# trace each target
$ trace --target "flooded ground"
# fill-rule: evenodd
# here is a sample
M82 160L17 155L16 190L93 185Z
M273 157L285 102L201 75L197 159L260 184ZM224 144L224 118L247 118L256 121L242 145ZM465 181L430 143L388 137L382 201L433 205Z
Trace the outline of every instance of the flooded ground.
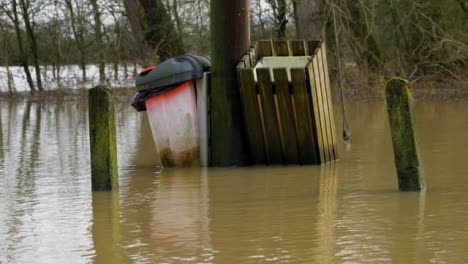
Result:
M468 176L467 152L468 146L468 100L417 102L416 111L428 191L424 194L398 192L386 111L384 102L356 103L349 105L352 145L340 145L341 161L328 166L174 170L159 171L155 166L155 156L150 132L143 116L126 105L119 103L117 112L120 177L120 191L113 193L91 193L86 102L17 102L3 100L0 104L1 118L0 143L0 263L282 263L467 263L466 246L468 242Z

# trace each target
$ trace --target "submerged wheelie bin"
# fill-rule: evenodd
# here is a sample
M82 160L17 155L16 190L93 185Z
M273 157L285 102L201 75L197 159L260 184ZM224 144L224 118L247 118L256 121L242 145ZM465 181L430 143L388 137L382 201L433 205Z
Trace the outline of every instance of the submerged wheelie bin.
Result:
M161 160L161 164L165 167L183 167L198 166L201 155L206 157L206 153L199 154L201 149L205 152L206 148L200 148L200 126L199 122L200 116L205 114L200 109L206 109L206 105L197 105L197 89L199 97L206 97L198 99L198 104L206 103L207 89L207 75L210 65L210 58L205 56L184 55L179 57L167 60L159 65L142 70L136 79L137 92L132 101L132 106L138 111L146 111L148 116L154 141ZM201 120L207 120L204 116Z

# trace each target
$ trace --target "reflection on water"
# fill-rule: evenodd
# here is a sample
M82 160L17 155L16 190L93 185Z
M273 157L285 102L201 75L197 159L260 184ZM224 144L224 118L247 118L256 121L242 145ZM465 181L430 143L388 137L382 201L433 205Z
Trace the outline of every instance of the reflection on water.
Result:
M159 170L149 127L144 114L135 112L124 103L117 106L117 133L120 173L120 191L91 193L90 181L87 112L87 103L65 102L1 101L0 108L0 263L260 263L271 262L318 263L466 263L468 259L464 251L468 238L468 213L465 209L468 199L465 193L468 188L467 167L463 153L468 146L468 125L464 120L468 112L468 104L464 101L436 102L418 102L416 110L428 191L422 194L398 192L385 106L382 102L353 104L349 109L353 135L349 152L341 145L342 161L327 166L212 169Z

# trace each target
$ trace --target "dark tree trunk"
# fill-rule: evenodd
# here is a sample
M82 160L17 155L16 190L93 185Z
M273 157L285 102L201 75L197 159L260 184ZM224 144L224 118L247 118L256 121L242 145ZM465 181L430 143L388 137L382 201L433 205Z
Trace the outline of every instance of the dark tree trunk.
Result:
M468 15L468 0L457 0L458 3L464 12L467 17Z
M360 9L359 2L351 1L346 1L351 17L355 20L350 23L351 30L356 40L363 41L363 46L364 50L362 52L364 60L357 63L367 62L367 67L370 69L377 69L381 66L382 58L382 53L374 32L372 30L367 24L361 10Z
M267 1L270 5L272 9L275 20L275 31L278 39L282 39L286 38L286 27L288 22L287 18L288 6L286 0L267 0Z
M248 48L250 43L250 39L249 0L228 1L222 0L211 0L211 53L212 59L210 101L211 109L211 157L212 165L217 166L243 165L246 161L245 140L239 91L236 74L236 65Z
M124 72L124 77L127 81L128 77L128 69L127 62L125 61L123 62Z
M8 92L11 93L13 92L13 80L11 72L9 67L8 56L5 59L6 72L7 76Z
M173 9L174 19L176 24L177 30L180 39L183 34L183 30L181 18L180 18L178 10L178 0L173 0L173 4L172 9ZM183 41L181 40L180 40L181 42Z
M17 4L16 0L12 0L13 20L16 35L18 43L18 47L20 58L21 65L24 69L28 85L29 85L31 91L36 91L29 67L28 57L24 49L19 20L17 8Z
M85 59L85 54L83 53L81 53L80 67L82 72L82 81L85 82L87 81L86 64Z
M30 3L25 0L20 0L20 6L22 10L22 14L25 25L27 36L28 34L30 48L32 53L34 68L35 66L36 79L38 90L41 91L43 90L39 61L38 49L37 44L36 38L31 22L29 15L29 5Z
M69 12L71 26L77 47L78 47L80 55L80 61L79 65L82 72L82 80L84 83L87 79L86 72L86 47L83 34L84 36L82 25L77 25L78 22L81 21L81 13L78 7L77 12L78 18L75 14L71 0L65 0L65 3ZM81 27L78 30L77 26Z
M297 37L300 39L309 40L321 40L321 31L322 25L320 17L319 0L295 0L293 3Z
M161 0L124 0L125 7L132 31L139 50L142 63L146 66L153 63L157 60L162 61L168 58L176 56L184 53L182 43L172 22L170 17Z
M99 79L102 84L105 80L105 64L106 60L105 55L105 51L104 47L103 40L101 17L97 0L91 0L92 8L93 6L94 18L94 25L96 41L98 49L99 69Z
M277 29L277 35L278 39L285 39L286 37L286 28L288 21L287 19L288 5L285 0L278 0L278 5L277 24L278 22Z
M13 77L10 70L9 65L9 54L11 54L12 50L9 38L4 29L5 28L1 28L2 30L2 35L3 33L6 37L3 38L3 43L5 51L4 56L5 66L7 78L7 82L8 92L11 93L12 93L13 89Z

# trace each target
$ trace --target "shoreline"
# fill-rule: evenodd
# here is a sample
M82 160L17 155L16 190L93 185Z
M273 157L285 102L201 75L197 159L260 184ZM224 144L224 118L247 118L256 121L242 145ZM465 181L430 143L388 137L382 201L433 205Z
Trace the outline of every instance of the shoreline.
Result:
M87 88L81 88L79 89L67 89L53 90L38 92L15 92L11 93L5 92L0 92L0 100L29 100L33 102L36 101L48 101L52 100L59 101L78 101L87 99ZM414 85L413 90L413 95L415 100L451 100L464 99L468 98L468 85L466 89L458 88L432 88L422 87L419 85ZM348 103L358 101L379 101L385 99L384 88L378 89L380 88L345 88L344 93L345 99ZM117 101L130 101L132 97L136 94L136 88L115 88L111 90ZM333 99L335 103L340 102L339 87L335 85L332 87Z

